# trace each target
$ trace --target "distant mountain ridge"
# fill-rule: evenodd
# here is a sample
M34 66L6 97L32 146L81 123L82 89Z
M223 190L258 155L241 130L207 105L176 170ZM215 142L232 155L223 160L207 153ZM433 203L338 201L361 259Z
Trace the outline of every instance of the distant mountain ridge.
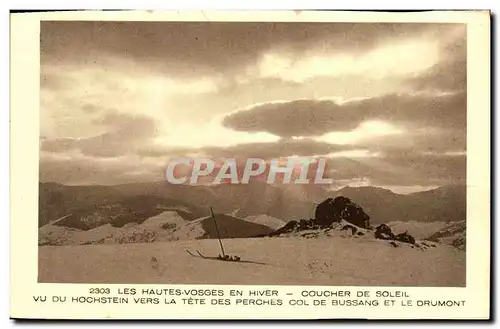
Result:
M372 223L382 223L399 221L436 222L434 221L448 222L457 221L466 219L466 185L448 185L431 190L406 194L398 194L386 189L375 187L345 187L332 193L332 197L339 196L346 196L362 206L366 213L370 215Z
M71 215L60 221L57 225L86 230L105 224L120 227L129 223L140 223L167 210L173 210L186 220L193 220L209 215L209 207L213 207L217 213L229 214L236 211L239 218L256 218L263 215L287 222L291 220L309 219L313 217L316 205L329 197L346 196L364 208L374 224L398 221L435 222L433 221L448 222L466 220L466 187L461 185L445 186L432 190L403 195L378 187L345 187L337 191L328 191L316 186L300 185L284 185L279 187L260 182L244 185L234 185L226 184L211 186L197 186L175 185L162 182L128 184L112 186L67 186L55 183L39 183L39 223L40 227L61 217Z

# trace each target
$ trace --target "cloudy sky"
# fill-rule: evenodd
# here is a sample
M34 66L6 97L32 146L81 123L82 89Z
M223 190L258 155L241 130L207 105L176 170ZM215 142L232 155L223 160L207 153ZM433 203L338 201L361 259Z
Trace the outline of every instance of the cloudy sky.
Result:
M466 145L466 31L465 25L453 24L294 23L150 22L59 22L41 23L40 180L72 184L108 184L162 180L169 160L178 156L205 156L217 159L225 158L312 156L328 157L328 176L334 179L335 185L374 185L409 191L465 181Z

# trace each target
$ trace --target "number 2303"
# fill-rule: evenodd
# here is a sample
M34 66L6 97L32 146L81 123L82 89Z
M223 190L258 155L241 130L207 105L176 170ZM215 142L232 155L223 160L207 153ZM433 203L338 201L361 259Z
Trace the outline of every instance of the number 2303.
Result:
M110 289L108 288L90 288L89 293L92 294L108 294L110 293Z

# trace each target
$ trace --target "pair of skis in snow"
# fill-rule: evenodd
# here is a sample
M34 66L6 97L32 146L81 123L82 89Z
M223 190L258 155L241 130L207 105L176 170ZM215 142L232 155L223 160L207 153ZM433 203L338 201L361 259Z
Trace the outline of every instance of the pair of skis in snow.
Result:
M197 254L197 255L194 254L188 250L185 251L190 255L194 257L200 257L204 259L208 259L225 261L229 261L238 262L242 259L238 256L234 256L226 255L223 246L218 228L214 213L212 207L210 207L211 214L214 224L217 235L222 253L222 255L219 254L217 257L208 257L203 255L200 251L196 250Z
M233 262L245 263L261 265L268 265L268 264L260 262L241 260L238 256L234 256L232 259L230 258L223 259L221 255L219 255L216 257L203 255L200 251L196 250L196 254L187 249L186 250L186 251L190 256L203 259L210 260L228 261ZM226 257L231 257L227 255L226 255Z
M192 253L191 251L186 249L186 252L190 255L194 257L199 257L205 259L221 260L226 261L241 261L241 258L237 256L232 257L234 256L225 255L225 257L219 255L216 257L210 257L203 255L199 250L195 250L197 254Z

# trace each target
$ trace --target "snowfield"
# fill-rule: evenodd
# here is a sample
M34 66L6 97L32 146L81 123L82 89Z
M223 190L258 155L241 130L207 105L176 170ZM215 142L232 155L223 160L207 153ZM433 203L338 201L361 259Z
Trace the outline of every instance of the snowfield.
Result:
M374 239L367 236L353 236L343 230L332 235L301 236L229 239L224 239L223 243L227 254L240 256L244 261L251 261L256 263L225 262L190 256L185 250L195 251L200 250L205 256L215 256L220 253L219 242L215 239L145 243L53 246L39 246L39 282L78 283L105 283L138 284L142 283L183 284L231 284L254 285L291 285L422 286L465 286L466 252L448 245L436 243L434 247L420 248L399 242L395 248L388 241Z
M403 232L406 230L413 236L418 239L423 239L428 237L438 231L444 228L449 223L437 221L435 222L428 222L406 221L408 222L400 221L394 221L386 223L393 231L398 232Z
M278 229L286 224L286 222L280 219L270 216L263 214L259 215L256 215L244 217L243 220L254 223L262 225L269 227L274 230Z

